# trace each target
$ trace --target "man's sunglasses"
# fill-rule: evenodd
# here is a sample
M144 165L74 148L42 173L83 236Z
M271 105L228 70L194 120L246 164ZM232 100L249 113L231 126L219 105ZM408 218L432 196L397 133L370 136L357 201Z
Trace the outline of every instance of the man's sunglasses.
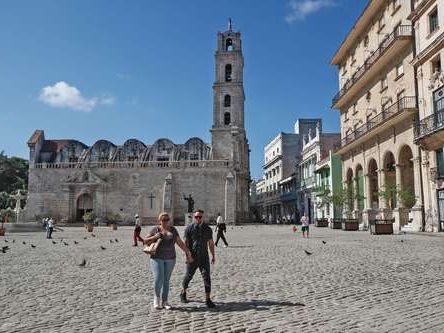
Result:
M194 216L196 219L201 219L202 217L202 215L198 215Z

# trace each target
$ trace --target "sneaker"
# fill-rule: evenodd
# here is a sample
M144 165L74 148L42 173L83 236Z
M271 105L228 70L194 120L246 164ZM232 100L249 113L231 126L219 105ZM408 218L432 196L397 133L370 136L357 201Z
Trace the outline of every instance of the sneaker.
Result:
M162 304L163 308L167 309L165 310L169 310L173 307L167 302L169 301L162 301Z
M216 306L212 301L211 299L206 299L206 304L208 308L215 308Z
M229 245L224 245L224 248L227 248L228 246Z
M180 293L180 299L182 303L188 303L189 301L187 299L186 293Z
M160 298L158 297L154 297L153 304L154 309L162 309L162 305L160 303Z

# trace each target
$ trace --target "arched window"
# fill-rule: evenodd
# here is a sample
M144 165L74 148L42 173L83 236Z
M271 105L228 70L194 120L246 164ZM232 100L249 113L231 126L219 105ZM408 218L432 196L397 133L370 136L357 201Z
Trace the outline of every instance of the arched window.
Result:
M233 44L232 39L231 40L230 38L226 40L225 50L228 51L233 51L234 49L234 48Z
M227 64L225 67L225 81L227 82L231 82L232 80L232 66L231 64Z
M224 117L224 124L226 125L230 125L231 121L231 116L229 112L225 112Z
M225 95L224 100L224 107L230 107L231 105L231 96L229 95Z

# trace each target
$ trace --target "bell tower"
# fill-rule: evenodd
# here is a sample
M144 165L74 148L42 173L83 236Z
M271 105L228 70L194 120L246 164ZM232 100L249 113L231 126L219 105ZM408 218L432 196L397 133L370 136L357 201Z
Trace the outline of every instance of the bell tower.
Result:
M239 222L246 221L248 217L249 205L249 183L250 179L249 166L249 147L244 124L244 106L245 98L243 84L243 77L244 61L242 52L241 33L233 31L231 19L229 19L227 31L217 33L217 48L215 54L215 81L213 85L213 125L211 130L212 138L212 160L226 160L231 161L233 166L229 176L229 182L233 182L233 188L236 194L235 220Z
M231 19L229 19L227 31L218 33L217 38L217 49L215 55L215 72L216 76L213 88L213 96L214 100L213 109L213 125L212 129L213 159L231 159L235 158L230 143L232 140L232 135L240 135L245 137L244 120L244 104L245 98L243 86L243 73L244 61L242 51L241 37L240 32L233 32Z

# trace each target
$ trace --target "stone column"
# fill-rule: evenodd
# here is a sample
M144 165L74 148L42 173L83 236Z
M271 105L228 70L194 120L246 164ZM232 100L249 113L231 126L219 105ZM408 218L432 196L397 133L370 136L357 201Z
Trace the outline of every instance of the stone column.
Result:
M414 192L416 200L415 204L411 210L411 217L412 221L411 221L414 231L422 231L423 211L423 199L421 189L422 184L421 183L421 168L420 157L413 157L414 184ZM425 185L429 187L429 184Z
M371 190L370 181L371 177L369 174L365 174L364 177L364 184L365 202L365 206L362 215L363 230L367 230L369 226L369 221L374 218L373 214L371 213L373 212L371 200Z
M379 174L379 178L378 176L379 182L379 189L381 190L385 190L386 181L386 177L384 169L380 169L379 171L378 169ZM384 197L380 196L379 197L379 205L380 209L384 210L387 207L386 200Z
M235 210L236 206L235 197L236 199L235 192L235 178L231 172L230 171L226 177L225 183L224 200L225 205L224 206L225 219L227 224L235 224Z
M399 231L402 225L404 225L404 213L403 204L400 197L398 193L396 193L396 206L393 210L393 216L395 220L395 222L393 226L394 230L394 232ZM402 177L401 173L402 171L402 167L399 163L395 165L396 171L396 189L397 191L401 189L402 187Z
M162 211L166 212L170 214L172 221L171 221L173 225L174 221L173 203L172 182L172 173L168 174L164 181L163 192Z

